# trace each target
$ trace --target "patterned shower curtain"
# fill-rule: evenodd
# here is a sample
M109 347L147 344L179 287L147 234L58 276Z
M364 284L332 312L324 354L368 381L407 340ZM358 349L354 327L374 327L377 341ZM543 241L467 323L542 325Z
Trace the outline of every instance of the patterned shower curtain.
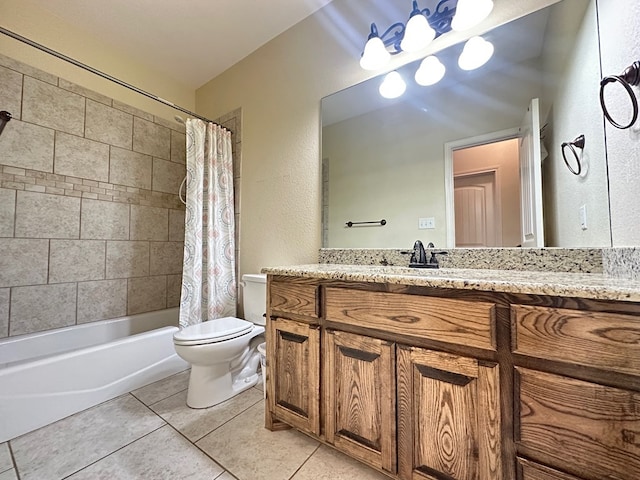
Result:
M184 327L212 319L236 315L236 297L233 172L231 133L222 127L196 119L188 119L186 123L187 163L184 260L180 310L180 326Z

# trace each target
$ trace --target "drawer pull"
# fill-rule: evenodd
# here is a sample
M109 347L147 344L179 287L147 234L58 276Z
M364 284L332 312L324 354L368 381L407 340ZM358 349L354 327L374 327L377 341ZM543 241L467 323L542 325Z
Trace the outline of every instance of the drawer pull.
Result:
M471 382L474 378L459 374L438 369L422 365L416 365L416 367L422 376L455 385L460 386L465 386Z
M290 332L280 331L279 333L281 338L284 340L302 344L303 343L308 339L308 337L291 333Z
M364 351L342 346L338 346L339 350L344 356L367 362L372 362L381 356L376 353Z

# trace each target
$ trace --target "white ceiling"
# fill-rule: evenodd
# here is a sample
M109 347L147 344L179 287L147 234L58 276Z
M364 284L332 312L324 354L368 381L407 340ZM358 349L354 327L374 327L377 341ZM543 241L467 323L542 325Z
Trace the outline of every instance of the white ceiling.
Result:
M103 0L30 0L33 3L94 36L100 41L110 45L194 89L198 88L278 35L330 2L330 0Z

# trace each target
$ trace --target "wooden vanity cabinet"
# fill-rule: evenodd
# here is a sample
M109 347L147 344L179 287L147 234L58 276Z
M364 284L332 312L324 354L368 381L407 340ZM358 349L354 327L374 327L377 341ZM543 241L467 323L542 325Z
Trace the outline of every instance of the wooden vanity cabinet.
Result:
M640 476L640 391L636 390L640 373L640 318L632 315L535 306L513 305L511 309L513 351L524 358L517 357L515 372L515 439L518 452L530 461L519 459L518 471L520 480L556 479L561 480L637 480Z
M399 476L404 479L444 479L467 480L502 479L502 445L498 365L442 352L413 347L397 346L398 432Z

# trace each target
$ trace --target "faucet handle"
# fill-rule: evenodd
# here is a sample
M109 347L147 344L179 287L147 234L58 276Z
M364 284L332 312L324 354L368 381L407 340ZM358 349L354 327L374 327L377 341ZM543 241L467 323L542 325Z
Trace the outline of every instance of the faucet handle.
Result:
M446 255L449 253L446 251L432 251L431 253L431 257L429 261L429 264L437 266L439 263L436 255Z

